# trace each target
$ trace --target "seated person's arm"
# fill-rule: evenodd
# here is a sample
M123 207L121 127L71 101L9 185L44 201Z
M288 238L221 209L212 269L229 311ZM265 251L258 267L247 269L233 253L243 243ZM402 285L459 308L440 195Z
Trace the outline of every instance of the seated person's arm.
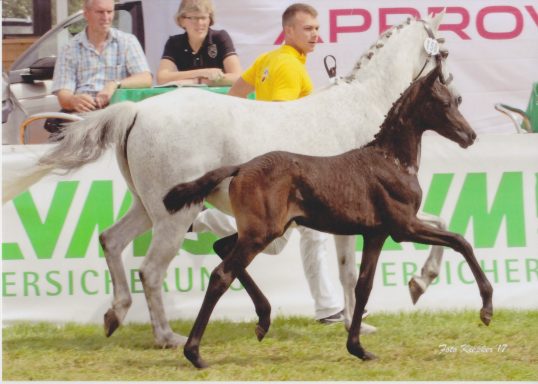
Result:
M88 112L97 109L97 104L93 97L87 94L75 94L71 91L66 89L59 89L56 93L60 106L65 110L77 112Z
M224 77L215 81L209 83L209 85L218 86L229 86L234 84L240 77L242 73L242 68L232 40L229 34L223 29L219 34L214 37L218 40L219 51L223 54L222 65L224 69Z
M125 64L128 76L120 80L122 88L148 88L152 87L152 81L153 81L151 72L143 50L138 40L133 35L129 35L129 43L127 44ZM113 91L115 91L115 87Z
M87 94L74 94L72 91L65 89L58 90L56 94L60 105L63 109L76 112L88 112L100 108L106 107L109 103L112 96L117 88L117 84L114 80L106 83L105 87L96 95L95 99L91 96ZM120 81L122 88L148 88L152 86L152 77L150 72L141 72L125 78Z
M152 77L150 72L145 71L143 72L137 73L127 77L119 81L122 88L150 88L152 85ZM106 107L109 103L112 96L118 87L118 83L115 81L110 81L105 84L105 86L96 96L96 102L98 108L102 108Z
M122 88L148 88L152 87L152 74L148 71L138 73L134 74L125 78L120 81Z
M167 59L161 59L157 75L157 84L163 84L174 81L191 79L204 78L211 80L215 80L224 76L224 74L220 68L205 68L183 71L179 71L175 63Z
M233 54L226 57L223 62L224 68L224 75L222 79L214 81L209 85L220 86L231 86L240 78L242 71L241 65L239 59L237 55Z
M57 96L59 104L63 110L77 112L88 112L97 109L97 103L92 95L82 93L78 94L74 94L77 84L77 76L76 71L77 65L77 61L70 46L66 44L60 51L56 63L53 77L52 92Z
M228 95L245 98L252 92L254 91L254 86L253 86L245 81L242 77L239 77L235 83L233 85L228 93Z
M126 72L129 76L122 79L115 79L106 83L104 87L96 96L96 101L99 108L103 108L108 105L112 96L118 87L118 80L121 87L128 88L148 88L152 86L152 76L145 55L139 42L134 35L128 35L125 44L125 66Z

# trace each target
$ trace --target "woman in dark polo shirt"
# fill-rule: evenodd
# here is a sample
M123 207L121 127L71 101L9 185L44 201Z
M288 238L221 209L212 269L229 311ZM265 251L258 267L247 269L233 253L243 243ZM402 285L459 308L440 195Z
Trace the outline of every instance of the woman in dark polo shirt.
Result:
M232 41L228 33L224 30L219 31L210 29L214 22L214 8L211 0L182 0L175 17L177 24L187 32L170 37L166 43L157 74L157 84L163 84L178 81L187 83L191 82L212 85L232 85L242 73L241 66Z

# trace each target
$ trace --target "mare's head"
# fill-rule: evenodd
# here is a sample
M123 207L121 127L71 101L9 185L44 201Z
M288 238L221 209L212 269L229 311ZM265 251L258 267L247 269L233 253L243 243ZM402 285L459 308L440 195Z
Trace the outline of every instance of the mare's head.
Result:
M461 98L454 96L445 83L442 72L442 68L439 64L428 74L411 85L409 91L409 97L414 98L408 102L415 106L415 110L418 114L416 117L416 123L421 131L432 130L449 139L457 143L464 148L470 146L476 138L476 134L467 121L460 112L458 107L461 102Z
M361 108L370 108L369 116L365 123L373 125L365 128L376 130L383 121L383 115L387 113L400 94L406 90L411 82L423 77L437 66L442 64L443 80L447 85L455 98L461 99L460 94L451 81L452 77L447 66L448 50L445 46L443 38L438 35L438 29L444 15L444 11L434 16L427 17L423 20L410 19L384 32L374 44L360 57L351 73L343 79L348 84L359 85L357 99L361 104Z
M352 71L344 80L350 83L363 83L377 77L375 84L386 81L401 92L411 81L424 75L433 69L439 61L445 61L448 56L448 49L444 47L444 38L438 36L438 30L445 12L442 12L434 16L429 16L422 20L409 18L400 24L394 26L381 34L378 39L357 61ZM450 73L445 64L443 70L445 79L450 79Z

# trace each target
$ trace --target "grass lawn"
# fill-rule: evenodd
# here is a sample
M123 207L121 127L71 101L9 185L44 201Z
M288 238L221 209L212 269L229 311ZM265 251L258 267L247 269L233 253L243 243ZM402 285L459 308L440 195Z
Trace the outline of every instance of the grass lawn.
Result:
M198 380L221 381L307 380L322 381L426 380L447 381L453 380L538 381L538 311L496 311L489 327L481 325L478 310L461 312L416 312L392 314L372 313L366 322L378 327L378 333L360 338L364 347L378 356L378 360L363 362L348 353L345 346L346 333L342 324L326 326L304 317L276 318L264 340L260 343L256 340L254 323L210 322L201 345L201 355L211 366L204 370L195 369L183 356L182 350L164 350L153 346L150 324L132 324L121 327L111 338L105 338L102 326L71 324L60 326L48 323L18 324L3 328L3 380L44 381L194 381ZM190 330L192 321L173 321L172 328L185 336Z

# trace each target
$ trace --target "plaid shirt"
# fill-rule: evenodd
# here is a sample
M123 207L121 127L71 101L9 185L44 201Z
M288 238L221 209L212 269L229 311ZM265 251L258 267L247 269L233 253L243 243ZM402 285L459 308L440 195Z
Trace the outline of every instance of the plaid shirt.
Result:
M67 44L61 50L56 61L52 88L53 94L62 89L72 90L75 94L86 93L94 96L104 88L106 81L119 81L131 75L150 70L142 48L136 37L130 34L111 28L104 50L101 55L88 40L85 30L79 33Z

